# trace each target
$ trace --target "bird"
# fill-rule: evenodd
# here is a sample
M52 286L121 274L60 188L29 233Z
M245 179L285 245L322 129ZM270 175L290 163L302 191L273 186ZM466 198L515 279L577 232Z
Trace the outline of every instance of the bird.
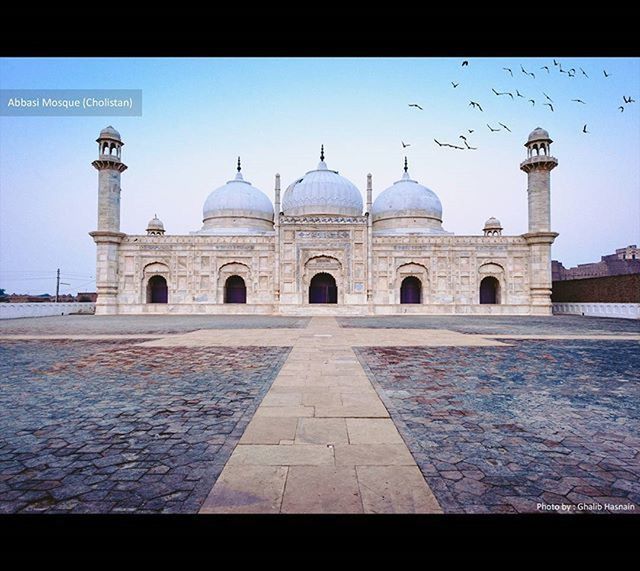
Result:
M610 77L611 74L608 74L606 70L603 69L603 73L606 78Z
M581 68L579 68L582 73L585 77L589 78L589 77L585 71L580 67Z
M464 60L461 65L461 67L468 66L469 62L466 60Z
M582 104L586 104L585 102L580 99L573 99L570 101L577 102Z
M482 107L476 102L472 101L470 101L469 106L471 106L475 108L477 108L481 111L483 111Z
M624 103L626 104L631 103L636 101L630 96L628 98L625 96L623 96Z
M517 89L516 90L516 95L519 97L524 98L524 96L522 94L521 95Z
M474 132L474 130L472 129L468 129L468 131L470 134Z
M423 108L419 105L414 103L412 104L408 104L410 108L411 107L415 107L421 110L423 110Z
M521 69L521 70L524 74L529 75L535 79L535 74L533 72L529 72L524 69L522 65L520 65Z
M568 72L568 76L571 77L575 77L575 70L569 70Z
M463 139L466 143L466 137L464 135L460 135L459 138Z
M511 132L511 130L505 125L499 122L497 123L509 132Z
M451 85L452 83L453 88L457 88L459 85L459 83L454 83L452 80Z
M589 131L587 129L587 125L586 123L583 127L583 128L582 132L585 133L589 133Z
M468 150L477 150L477 147L472 147L468 144L466 140L464 141L466 146Z
M409 146L411 146L411 144L407 144L402 141L401 141L403 149L404 148L405 148Z
M453 145L446 143L441 143L435 139L434 140L440 147L444 146L446 147L450 147L455 149L464 150L464 149L465 148L454 145Z
M553 62L554 66L558 66L560 64L555 60L557 59L553 59Z
M617 108L621 111L619 112L624 112L624 106L620 106Z
M552 103L553 103L553 101L546 93L542 92L543 94L546 98L546 99Z
M550 73L549 67L547 66L543 66L539 69L544 69L548 72L546 73Z
M499 129L493 129L488 123L487 126L490 130L492 132L497 132L501 130Z
M527 100L532 103L532 106L535 106L535 100L531 99Z
M513 77L513 73L511 69L509 68L501 68L504 70L509 72L512 77Z
M562 73L567 73L566 70L564 70L563 71L562 66L563 65L559 64L559 71Z
M554 109L552 105L548 103L544 103L543 105L549 106L551 111L552 111L553 113Z
M493 93L498 96L505 95L509 95L512 99L514 98L512 93L508 92L497 92L493 87L492 89Z

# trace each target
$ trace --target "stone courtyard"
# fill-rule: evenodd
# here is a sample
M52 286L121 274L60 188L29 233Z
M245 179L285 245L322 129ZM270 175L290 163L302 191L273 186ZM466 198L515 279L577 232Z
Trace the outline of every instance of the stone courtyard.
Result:
M443 317L409 316L352 318L243 316L72 316L0 321L0 513L509 513L545 511L540 505L567 505L571 511L634 511L640 510L640 327L636 321L575 317Z

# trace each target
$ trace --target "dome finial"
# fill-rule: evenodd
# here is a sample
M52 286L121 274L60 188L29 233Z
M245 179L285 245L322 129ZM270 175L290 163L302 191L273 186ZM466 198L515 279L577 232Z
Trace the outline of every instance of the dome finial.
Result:
M320 160L323 161L324 161L324 147L325 146L321 145L321 149Z
M241 161L240 157L238 157L237 162L237 171L240 172L241 170Z
M404 172L407 173L408 171L408 165L407 158L405 155L404 162Z

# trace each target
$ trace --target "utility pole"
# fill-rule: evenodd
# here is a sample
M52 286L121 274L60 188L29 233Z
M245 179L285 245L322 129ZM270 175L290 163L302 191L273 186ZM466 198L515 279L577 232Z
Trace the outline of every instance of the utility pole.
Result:
M57 272L56 285L56 289L55 302L58 303L59 299L60 276L60 270L58 267Z

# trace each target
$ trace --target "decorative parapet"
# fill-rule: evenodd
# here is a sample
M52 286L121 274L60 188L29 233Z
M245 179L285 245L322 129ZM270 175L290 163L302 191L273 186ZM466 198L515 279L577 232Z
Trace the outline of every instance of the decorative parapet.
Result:
M368 217L366 216L354 216L350 217L338 216L280 216L279 223L285 225L297 225L320 224L356 224L367 225Z

